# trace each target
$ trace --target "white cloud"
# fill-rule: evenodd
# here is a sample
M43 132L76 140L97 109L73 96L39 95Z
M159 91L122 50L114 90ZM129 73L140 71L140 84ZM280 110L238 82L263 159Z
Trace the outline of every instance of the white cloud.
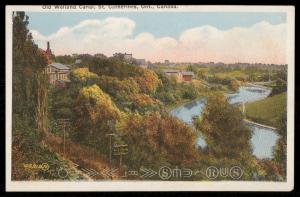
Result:
M187 61L196 62L200 61L231 62L250 62L273 63L286 63L285 59L286 39L286 24L273 25L265 21L263 21L247 28L236 27L226 30L220 30L211 26L202 26L184 30L178 39L170 37L161 37L157 38L149 32L143 32L134 37L133 32L135 28L135 22L127 18L110 17L103 20L85 20L72 27L62 27L55 33L48 36L42 34L35 30L31 30L34 39L40 47L45 48L46 41L50 41L52 50L56 55L76 53L102 53L109 56L116 52L129 52L138 58L145 58L152 61L161 61L168 59L171 61Z

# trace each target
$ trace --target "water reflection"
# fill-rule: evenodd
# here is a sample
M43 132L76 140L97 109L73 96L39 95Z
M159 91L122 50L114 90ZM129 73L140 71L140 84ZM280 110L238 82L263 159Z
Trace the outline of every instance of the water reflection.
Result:
M273 147L276 143L278 136L272 129L268 129L260 127L253 125L249 126L253 131L253 135L251 141L253 148L253 154L259 158L272 158L272 151ZM265 98L271 93L271 89L257 87L253 87L241 86L237 92L233 94L228 94L226 95L230 104L245 103L257 101ZM201 114L205 107L206 99L202 97L202 99L197 100L179 107L171 111L171 114L191 126L192 126L192 118ZM200 136L197 140L197 145L201 147L201 148L205 148L206 144L204 139Z

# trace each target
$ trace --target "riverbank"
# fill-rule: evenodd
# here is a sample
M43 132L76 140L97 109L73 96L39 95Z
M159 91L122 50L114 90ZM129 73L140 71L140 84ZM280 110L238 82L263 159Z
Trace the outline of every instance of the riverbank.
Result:
M260 124L267 125L274 127L277 127L277 123L280 117L286 113L286 104L287 106L286 99L286 93L282 93L277 95L276 95L251 103L246 104L245 107L245 114L246 118L252 121Z
M169 105L166 106L166 110L168 113L175 109L176 108L180 107L181 106L195 101L205 97L205 95L202 95L194 99L183 99L173 104Z

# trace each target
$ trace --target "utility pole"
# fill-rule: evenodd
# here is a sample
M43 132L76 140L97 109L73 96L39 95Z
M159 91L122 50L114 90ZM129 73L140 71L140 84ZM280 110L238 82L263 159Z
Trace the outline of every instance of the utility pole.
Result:
M69 124L70 119L58 119L58 120L60 124L61 126L62 124L63 130L63 155L66 156L65 151L65 144L66 132L66 128L67 124Z
M122 157L123 155L127 155L128 153L128 145L126 144L115 144L114 147L114 155L119 155L119 168L121 172L122 164Z
M109 158L110 170L111 172L112 162L112 136L115 136L117 134L111 133L110 134L106 134L107 137L108 135L110 143L109 152ZM112 179L112 175L110 178Z

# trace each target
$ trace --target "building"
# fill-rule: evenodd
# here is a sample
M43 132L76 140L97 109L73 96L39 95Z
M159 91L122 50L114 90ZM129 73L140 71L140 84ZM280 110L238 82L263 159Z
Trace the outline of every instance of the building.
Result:
M194 77L194 73L191 71L183 71L182 74L182 80L188 82L188 81L192 81L192 80Z
M65 82L69 80L69 76L70 70L69 66L59 63L52 63L48 65L46 69L47 73L49 76L49 77L50 84L55 84L57 82Z
M194 73L190 71L183 71L177 70L173 69L175 70L167 69L169 70L163 70L163 74L164 73L169 76L174 76L177 81L180 82L190 82L192 81L194 77Z
M148 68L148 64L145 59L135 59L135 61L140 67L145 69Z
M166 64L170 64L170 61L169 60L165 60L164 63Z
M136 63L139 65L146 65L146 60L144 59L135 59Z
M129 54L125 53L124 55L124 59L127 60L131 60L133 58L132 54Z
M132 60L133 58L132 54L124 53L115 53L114 52L113 57L121 57L125 59L126 60Z
M76 59L75 62L75 64L79 64L82 63L82 60L80 59Z
M176 77L174 78L178 81L181 81L182 79L182 74L180 70L177 70L173 69L175 70L169 69L165 70L163 70L163 73L167 74L165 75Z
M68 78L70 71L70 70L69 66L59 63L54 63L52 62L52 58L53 54L50 48L50 43L48 40L47 45L47 49L45 50L39 49L39 51L47 60L47 62L46 71L49 76L49 80L50 84L56 84L56 82L64 82L69 80Z

